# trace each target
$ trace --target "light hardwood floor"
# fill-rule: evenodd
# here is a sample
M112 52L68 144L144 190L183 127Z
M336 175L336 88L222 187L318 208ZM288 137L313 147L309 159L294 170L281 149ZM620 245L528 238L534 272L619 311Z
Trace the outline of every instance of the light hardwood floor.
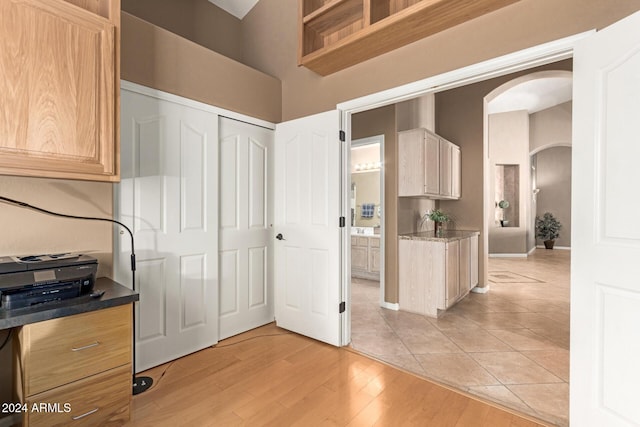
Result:
M567 426L569 422L569 288L570 252L561 250L548 251L540 248L527 258L493 258L489 260L489 278L491 290L485 294L471 294L437 319L400 311L385 310L379 307L379 283L352 279L352 347L363 353L400 367L418 375L502 404L558 426Z
M361 355L347 348L336 348L286 331L271 324L220 342L216 347L207 349L145 372L156 380L153 387L143 394L133 397L131 426L287 426L291 425L308 426L399 426L403 425L477 427L518 426L522 427L542 425L468 396L420 378L414 375Z

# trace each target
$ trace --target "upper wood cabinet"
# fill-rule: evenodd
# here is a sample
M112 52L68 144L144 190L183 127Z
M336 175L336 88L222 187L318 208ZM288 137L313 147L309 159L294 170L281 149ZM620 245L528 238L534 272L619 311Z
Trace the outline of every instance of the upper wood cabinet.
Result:
M398 196L403 197L420 196L435 199L459 199L461 194L460 185L460 169L461 156L459 147L436 134L425 129L419 128L398 133L397 155L398 163Z
M119 177L119 44L120 0L0 0L0 174L108 181L117 181Z
M299 63L321 75L327 75L387 52L513 3L520 0L325 0L299 0Z

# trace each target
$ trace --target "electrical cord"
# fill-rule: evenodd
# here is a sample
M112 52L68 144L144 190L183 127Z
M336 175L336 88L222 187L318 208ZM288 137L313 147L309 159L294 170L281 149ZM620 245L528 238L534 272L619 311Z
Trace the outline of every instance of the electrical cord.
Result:
M4 341L0 347L0 351L2 351L7 344L12 334L13 330L14 329L9 329L6 337L4 340Z

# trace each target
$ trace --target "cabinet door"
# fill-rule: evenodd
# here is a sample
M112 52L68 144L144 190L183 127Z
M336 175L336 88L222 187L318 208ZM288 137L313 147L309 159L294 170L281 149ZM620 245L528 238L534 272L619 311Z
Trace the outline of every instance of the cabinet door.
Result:
M470 238L466 238L459 241L459 297L466 294L469 290L471 281L470 268Z
M437 135L427 132L425 140L425 158L424 162L425 168L425 186L424 190L425 194L434 195L438 195L440 191L440 163L439 159L440 147L440 139Z
M380 271L380 248L378 247L371 247L369 253L369 268L370 272L375 273L379 273Z
M478 285L479 281L479 274L478 243L478 237L479 236L475 235L470 238L470 274L470 289Z
M459 241L455 241L446 243L446 255L445 259L446 279L446 292L445 296L447 308L457 301L459 294Z
M116 181L119 173L117 157L115 126L116 105L115 98L115 27L110 21L64 1L54 0L15 0L0 2L0 102L0 174Z
M451 197L452 193L451 164L451 145L448 141L441 138L440 141L440 195L447 198Z
M368 251L367 247L356 246L352 246L351 251L351 268L354 270L358 270L367 271L368 267Z
M422 129L416 129L398 133L398 146L397 150L398 156L398 196L419 196L424 194L425 186L425 166L424 162L425 156L425 131Z
M451 155L451 196L456 199L459 199L461 195L461 155L460 148L457 146L452 144L450 145Z

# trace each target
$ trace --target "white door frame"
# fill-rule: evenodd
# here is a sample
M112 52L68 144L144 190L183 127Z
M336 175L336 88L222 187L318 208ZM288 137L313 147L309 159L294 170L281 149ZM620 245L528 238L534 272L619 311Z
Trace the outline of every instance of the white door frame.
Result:
M386 303L385 298L385 263L386 259L385 254L385 228L384 223L385 213L385 189L384 185L385 175L385 169L382 165L380 168L380 204L382 213L380 217L380 281L379 303L381 307L389 308L393 309L393 304ZM349 149L355 147L379 143L380 145L380 161L384 166L384 135L378 135L370 137L354 140L349 142ZM347 221L347 236L351 236L350 221ZM350 260L350 238L347 246L349 250L349 262ZM351 164L350 156L347 164ZM349 289L351 285L349 279Z
M341 113L342 128L345 132L347 142L346 146L350 146L351 136L351 118L353 114L400 102L421 96L428 93L436 93L547 64L573 57L573 49L577 42L595 33L595 29L502 56L394 88L340 103L336 106ZM479 278L482 285L487 285L488 241L487 219L484 218L481 236L485 257L481 261L484 265L484 277ZM343 185L342 198L343 214L347 215L349 172L347 165L343 163L342 178ZM343 283L347 284L343 289L343 295L347 304L347 318L350 319L350 281L346 274L351 274L343 269ZM343 344L350 343L350 320L343 325ZM484 197L483 213L488 211L488 198ZM342 253L348 254L347 242L343 241ZM486 178L483 187L483 192L487 192L487 183ZM345 256L343 260L343 266L348 264ZM487 170L488 164L483 166Z

